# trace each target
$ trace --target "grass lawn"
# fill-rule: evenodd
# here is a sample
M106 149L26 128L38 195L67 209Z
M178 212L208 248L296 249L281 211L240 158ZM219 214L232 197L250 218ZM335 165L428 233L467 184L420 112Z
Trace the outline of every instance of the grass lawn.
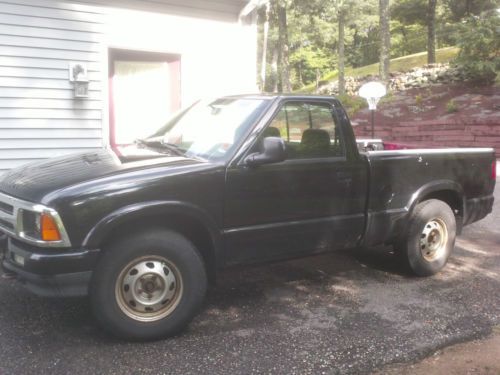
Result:
M427 51L402 57L391 60L390 69L391 72L399 71L404 72L416 67L422 66L427 64ZM356 68L346 68L345 74L346 76L359 77L369 75L377 75L379 71L379 63L375 63L367 66ZM455 47L449 47L445 48L439 49L436 52L436 59L438 63L445 63L450 61L457 56L459 49ZM338 74L338 71L333 71L322 77L322 81L331 81L337 78ZM315 89L315 84L311 84L297 90L297 92L313 92Z

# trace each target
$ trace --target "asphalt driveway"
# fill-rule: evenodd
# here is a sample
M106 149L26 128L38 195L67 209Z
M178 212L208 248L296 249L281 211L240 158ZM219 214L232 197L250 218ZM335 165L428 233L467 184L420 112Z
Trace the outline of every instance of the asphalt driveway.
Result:
M482 221L466 228L446 269L436 276L429 278L415 278L406 274L385 248L375 249L370 253L351 251L268 265L228 270L220 277L218 287L211 290L203 310L185 333L175 338L151 343L129 343L117 341L100 330L91 317L86 299L42 299L30 294L14 281L0 278L0 374L86 374L90 373L111 374L135 373L198 374L272 373L276 374L369 373L390 363L415 361L439 348L458 342L486 336L500 320L500 188L496 190L495 213Z

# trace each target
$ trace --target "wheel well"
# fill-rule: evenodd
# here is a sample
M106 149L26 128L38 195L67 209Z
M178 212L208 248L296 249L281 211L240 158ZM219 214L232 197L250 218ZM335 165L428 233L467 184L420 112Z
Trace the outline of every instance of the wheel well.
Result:
M456 191L450 190L443 190L439 191L436 191L428 194L419 199L418 203L432 199L436 199L444 202L449 205L453 212L455 216L457 224L457 232L460 233L462 226L464 214L463 209L463 204L462 200L460 196Z
M216 277L216 251L214 242L209 230L199 221L187 215L171 215L167 216L161 215L154 215L143 218L128 220L114 228L102 239L100 248L106 249L107 245L119 237L123 238L124 234L129 236L151 228L163 228L175 231L181 234L191 241L202 256L210 283L215 283Z

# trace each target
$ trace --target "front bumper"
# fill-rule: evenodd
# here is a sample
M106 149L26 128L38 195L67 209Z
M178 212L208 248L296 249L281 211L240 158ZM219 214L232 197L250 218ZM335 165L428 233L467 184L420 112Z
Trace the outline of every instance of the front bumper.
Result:
M14 274L29 290L38 295L52 297L84 296L88 294L88 286L92 275L92 271L99 257L100 250L82 250L73 249L69 250L38 248L7 237L4 241L0 241L0 252L4 253L2 265L7 271Z

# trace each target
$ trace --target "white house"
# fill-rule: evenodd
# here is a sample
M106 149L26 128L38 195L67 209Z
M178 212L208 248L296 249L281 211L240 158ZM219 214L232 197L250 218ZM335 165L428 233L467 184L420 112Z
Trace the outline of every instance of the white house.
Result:
M256 91L256 27L253 21L255 4L246 0L96 0L77 1L55 0L0 0L0 172L34 160L75 152L86 151L130 142L137 137L145 136L161 126L170 114L201 97Z

